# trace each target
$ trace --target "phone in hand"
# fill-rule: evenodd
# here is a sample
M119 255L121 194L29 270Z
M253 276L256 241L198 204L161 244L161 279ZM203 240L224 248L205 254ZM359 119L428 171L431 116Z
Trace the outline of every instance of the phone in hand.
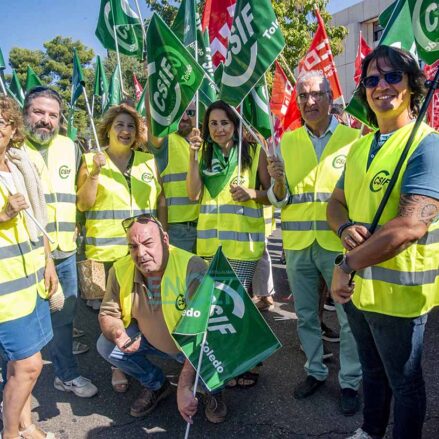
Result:
M132 337L126 341L122 347L123 349L127 349L128 348L134 343L141 337L141 333L140 331L137 333Z

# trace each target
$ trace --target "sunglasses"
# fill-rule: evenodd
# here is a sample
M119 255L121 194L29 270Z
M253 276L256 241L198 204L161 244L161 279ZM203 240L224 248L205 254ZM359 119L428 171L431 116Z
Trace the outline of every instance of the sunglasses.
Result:
M193 109L188 109L185 111L186 113L189 117L194 117L196 113L197 112Z
M131 228L133 224L137 222L141 224L146 224L150 222L156 223L162 233L164 232L163 227L159 220L157 218L150 214L146 213L142 213L142 214L127 218L122 221L122 227L123 227L125 232L126 232Z
M391 85L400 83L403 78L404 72L398 71L394 71L392 72L387 72L381 75L371 75L366 77L362 80L362 84L363 84L365 88L373 88L377 86L382 76L386 82Z

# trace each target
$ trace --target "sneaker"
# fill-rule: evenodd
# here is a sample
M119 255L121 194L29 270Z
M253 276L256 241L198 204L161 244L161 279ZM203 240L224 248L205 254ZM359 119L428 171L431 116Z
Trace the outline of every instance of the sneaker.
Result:
M223 396L223 391L215 394L209 394L211 393L206 394L204 399L205 407L205 415L208 421L212 423L220 423L224 421L226 417L227 413L227 407L224 401Z
M336 343L340 341L340 339L339 334L327 326L322 322L321 325L322 335L322 339L328 342Z
M77 397L88 398L94 396L98 391L97 387L89 379L79 376L73 380L62 382L57 376L54 381L54 386L57 390L66 392L70 392L74 393Z
M74 327L73 330L73 338L77 338L81 337L85 335L85 331L79 329Z
M329 296L326 300L324 305L324 309L328 311L335 311L335 304L332 298L330 297Z
M358 391L350 388L341 388L341 397L340 402L341 412L346 416L352 416L357 413L360 407L360 402L358 394Z
M358 428L354 433L351 437L350 435L348 438L345 439L373 439L372 436L371 436L361 428Z
M134 417L142 417L153 411L160 401L170 395L173 391L172 386L167 379L160 389L154 391L146 388L143 388L138 397L131 406L130 411L130 415Z
M323 347L323 355L322 357L324 361L327 360L328 360L333 357L333 353L327 350L327 349L324 344ZM303 346L300 343L300 348L303 353L304 351Z
M73 343L72 348L72 352L74 355L78 355L86 352L89 351L89 346L78 341L74 340Z

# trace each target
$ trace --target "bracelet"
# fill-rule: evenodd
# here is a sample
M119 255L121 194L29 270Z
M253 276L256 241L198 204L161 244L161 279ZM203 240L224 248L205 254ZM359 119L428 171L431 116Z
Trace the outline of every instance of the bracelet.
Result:
M353 222L350 220L349 220L343 224L338 228L337 233L338 237L341 238L341 236L344 230L349 227L355 224L355 222Z

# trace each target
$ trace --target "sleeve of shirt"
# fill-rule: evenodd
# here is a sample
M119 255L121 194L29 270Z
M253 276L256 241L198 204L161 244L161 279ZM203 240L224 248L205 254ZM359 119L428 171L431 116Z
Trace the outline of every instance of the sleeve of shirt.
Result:
M345 175L345 171L344 169L338 181L337 182L335 187L338 189L344 190L344 183Z
M402 187L401 192L404 194L415 194L430 197L439 200L439 134L435 133L431 133L422 140L415 151L409 159L407 165L402 181Z
M203 278L208 268L206 261L201 258L197 256L193 256L190 260L187 268L186 285L189 299L195 293Z
M116 279L114 268L112 267L109 272L106 286L106 290L100 309L99 316L110 316L119 319L123 318L122 317L119 297L120 293L120 289Z
M285 206L287 204L288 200L290 194L287 186L286 190L286 194L284 198L280 200L277 199L273 189L274 187L274 180L271 185L267 192L267 196L270 202L274 207L281 208Z

